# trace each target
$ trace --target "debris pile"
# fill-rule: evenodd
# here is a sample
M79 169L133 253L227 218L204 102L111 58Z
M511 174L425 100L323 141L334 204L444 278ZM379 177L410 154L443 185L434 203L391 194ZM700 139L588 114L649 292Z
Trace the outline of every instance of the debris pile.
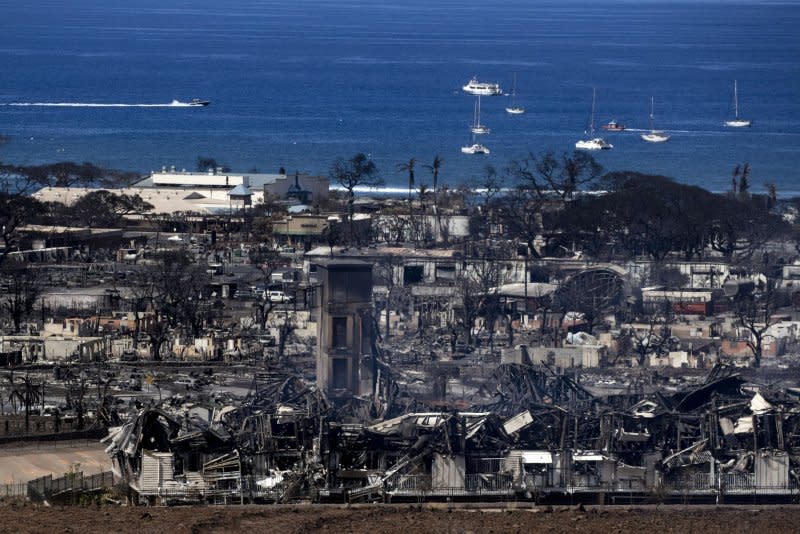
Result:
M317 388L294 376L270 374L256 392L237 404L188 403L145 408L105 437L116 470L142 502L255 502L336 501L361 502L447 498L519 498L543 501L586 497L598 502L623 499L639 501L693 499L718 502L759 497L769 500L792 499L799 491L800 402L791 390L755 390L731 368L716 367L704 382L673 394L621 394L602 398L594 396L575 380L546 366L501 364L471 399L468 409L432 409L399 393L389 402L357 397L332 404ZM387 407L378 415L375 406Z

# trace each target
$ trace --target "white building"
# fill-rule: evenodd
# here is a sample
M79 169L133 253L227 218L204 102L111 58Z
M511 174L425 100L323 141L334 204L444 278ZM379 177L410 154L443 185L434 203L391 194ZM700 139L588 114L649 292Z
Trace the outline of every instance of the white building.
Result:
M329 183L327 178L302 175L288 177L282 174L203 173L162 169L162 172L154 172L146 178L129 187L106 190L116 194L137 195L153 206L150 212L156 214L186 213L211 214L222 214L241 208L241 203L231 199L230 193L245 188L252 192L252 205L264 202L265 196L276 199L285 199L292 188L297 184L314 199L327 197ZM32 195L42 202L58 202L69 206L85 195L97 190L92 188L78 187L44 187Z

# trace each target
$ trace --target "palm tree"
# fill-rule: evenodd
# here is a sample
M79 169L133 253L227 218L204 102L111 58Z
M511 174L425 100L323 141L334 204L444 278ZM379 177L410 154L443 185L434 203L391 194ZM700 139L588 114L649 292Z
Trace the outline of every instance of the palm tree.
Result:
M421 207L421 211L424 215L426 211L426 206L425 201L429 191L427 184L422 184L419 186L418 193Z
M434 198L434 213L438 212L437 199L437 190L439 173L443 164L444 160L441 156L437 154L434 159L432 165L426 165L426 168L430 170L432 174L433 180L432 186Z
M11 391L9 398L16 414L18 403L23 405L25 410L25 429L26 435L30 430L30 415L31 409L44 399L40 389L41 385L35 384L31 379L27 372L24 377L20 377L16 381L13 374L6 375L11 385Z
M418 191L420 206L420 214L418 228L416 233L419 237L421 233L424 243L427 247L429 236L426 213L426 200L429 190L427 184L420 184Z
M414 187L415 179L414 169L416 162L415 158L411 158L408 162L404 162L397 165L398 171L404 172L408 172L408 201L410 206L411 201L412 191Z
M737 164L734 169L732 175L732 196L736 197L738 193L738 178L741 172L741 168L739 164Z
M738 192L740 200L747 200L749 197L749 190L750 186L749 181L751 169L749 163L744 163L742 167L739 176ZM737 170L739 167L737 164Z
M774 208L777 203L777 190L776 185L772 182L768 182L764 185L767 192L767 210L770 211Z
M9 374L5 375L5 377L8 381L9 389L8 401L15 415L17 413L18 401L21 401L21 396L17 390L15 386L14 377L13 371Z
M432 174L433 181L432 185L433 193L433 208L436 221L436 235L435 239L438 239L438 235L440 232L441 226L438 205L438 180L440 171L444 161L442 157L437 154L434 159L431 165L426 165L426 167Z

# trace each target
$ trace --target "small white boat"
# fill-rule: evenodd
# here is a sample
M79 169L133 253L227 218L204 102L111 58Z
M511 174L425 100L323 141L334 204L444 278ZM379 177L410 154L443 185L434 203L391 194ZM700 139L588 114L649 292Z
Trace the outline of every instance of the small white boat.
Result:
M593 89L592 109L588 126L586 133L588 134L589 139L580 140L575 143L575 148L582 150L608 150L613 148L613 145L609 143L602 138L598 137L593 137L594 133L594 121L596 97L596 91Z
M602 138L591 138L593 139L581 140L577 141L575 144L576 149L589 150L608 150L613 148L613 145L609 143Z
M490 154L490 150L486 147L478 143L474 143L473 145L461 147L461 152L465 154Z
M642 134L642 140L651 143L664 143L668 141L670 136L663 132L659 132L653 131L653 132Z
M515 95L516 91L516 74L514 74L511 96L511 102L509 106L505 108L506 112L510 114L524 114L526 111L524 107L516 105Z
M650 116L649 114L650 126L651 131L648 133L641 134L641 138L645 141L651 143L662 143L668 141L670 138L670 136L664 132L655 130L654 123L654 98L651 96Z
M663 132L657 131L652 131L652 132L640 135L644 141L652 143L662 143L668 141L671 137Z
M502 94L502 91L499 84L480 82L474 76L467 84L462 87L463 91L469 94L480 96L494 96Z
M739 117L738 100L738 84L736 80L734 82L734 101L735 117L731 120L725 121L725 125L729 127L740 128L745 127L749 127L753 124L751 120L743 119Z
M480 96L478 96L476 100L473 117L473 123L470 127L470 131L474 134L478 135L489 134L491 129L480 123Z

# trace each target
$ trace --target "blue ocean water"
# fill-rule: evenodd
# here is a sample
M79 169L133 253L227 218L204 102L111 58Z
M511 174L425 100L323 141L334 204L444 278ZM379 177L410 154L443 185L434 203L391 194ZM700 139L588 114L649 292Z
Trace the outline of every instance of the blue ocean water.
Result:
M755 190L771 180L782 195L800 193L800 8L799 2L548 1L360 0L140 0L0 1L0 133L11 137L0 149L0 160L22 164L74 160L145 172L165 165L193 169L198 155L209 156L237 170L327 172L334 158L362 151L371 155L388 184L403 185L406 178L396 165L413 157L424 165L439 154L444 158L443 183L478 182L488 163L498 168L530 152L571 151L586 126L594 87L597 93L597 123L615 119L633 128L647 128L650 96L655 98L656 127L673 132L668 144L648 145L634 131L606 135L616 148L595 156L608 169L659 173L716 190L727 190L734 165L749 161ZM505 114L506 97L483 98L482 119L493 131L481 141L492 150L491 156L463 156L459 148L468 142L474 100L459 89L472 76L501 83L507 92L516 73L518 102L529 111L520 117ZM157 104L194 98L211 99L210 107L156 107L16 106L11 103L94 103ZM731 114L734 79L739 85L741 115L754 120L754 127L744 130L725 129L721 123ZM430 176L420 168L417 181L430 184Z

